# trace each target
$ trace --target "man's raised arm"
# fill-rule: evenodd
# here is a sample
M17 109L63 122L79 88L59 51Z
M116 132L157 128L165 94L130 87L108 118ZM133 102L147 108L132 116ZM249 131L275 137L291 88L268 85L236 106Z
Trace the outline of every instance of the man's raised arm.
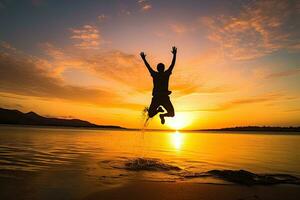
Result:
M151 75L152 74L156 72L151 68L151 67L148 62L147 62L145 53L143 52L141 52L140 55L144 62L147 68Z
M171 51L173 55L172 63L171 64L168 70L166 71L172 72L173 69L175 65L176 59L177 49L174 45L172 48L172 51Z

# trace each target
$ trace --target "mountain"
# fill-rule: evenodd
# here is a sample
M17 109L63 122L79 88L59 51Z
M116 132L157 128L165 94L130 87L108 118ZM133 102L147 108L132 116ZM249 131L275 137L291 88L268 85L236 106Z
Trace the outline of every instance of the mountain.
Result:
M49 126L56 126L77 127L81 127L102 128L106 128L125 129L121 127L120 126L102 125L98 125L85 121L78 119L70 119L50 118L41 116L33 112L24 113L17 110L13 110L0 108L0 124L9 124L28 125Z

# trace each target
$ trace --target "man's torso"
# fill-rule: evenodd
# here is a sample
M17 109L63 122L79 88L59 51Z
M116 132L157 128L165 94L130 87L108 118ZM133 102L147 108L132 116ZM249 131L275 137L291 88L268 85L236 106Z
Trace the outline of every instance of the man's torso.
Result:
M153 89L152 94L153 96L162 95L167 95L171 94L171 91L168 90L169 80L171 73L167 71L166 71L162 73L156 72L152 74L151 75L153 79Z

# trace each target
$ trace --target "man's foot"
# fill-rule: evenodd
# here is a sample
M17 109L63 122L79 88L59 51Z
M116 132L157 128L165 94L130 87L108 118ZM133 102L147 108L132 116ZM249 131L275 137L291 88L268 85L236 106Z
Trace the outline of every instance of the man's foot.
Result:
M165 115L161 114L159 115L161 120L161 124L164 124L165 122L164 116Z
M163 112L165 111L161 108L163 107L158 107L157 112Z

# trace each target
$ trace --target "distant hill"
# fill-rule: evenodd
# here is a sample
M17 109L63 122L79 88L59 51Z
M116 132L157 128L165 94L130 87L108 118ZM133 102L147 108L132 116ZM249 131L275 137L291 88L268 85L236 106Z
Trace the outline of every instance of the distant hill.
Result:
M244 126L240 127L232 127L228 128L212 129L203 129L200 131L261 131L278 132L300 132L300 127L280 127L262 126Z
M81 127L102 128L123 129L125 129L119 126L105 125L99 125L93 124L87 121L85 121L78 119L70 119L50 118L41 116L33 112L24 113L17 110L13 110L0 108L0 124L7 124L28 125L49 126L55 126L76 127Z

